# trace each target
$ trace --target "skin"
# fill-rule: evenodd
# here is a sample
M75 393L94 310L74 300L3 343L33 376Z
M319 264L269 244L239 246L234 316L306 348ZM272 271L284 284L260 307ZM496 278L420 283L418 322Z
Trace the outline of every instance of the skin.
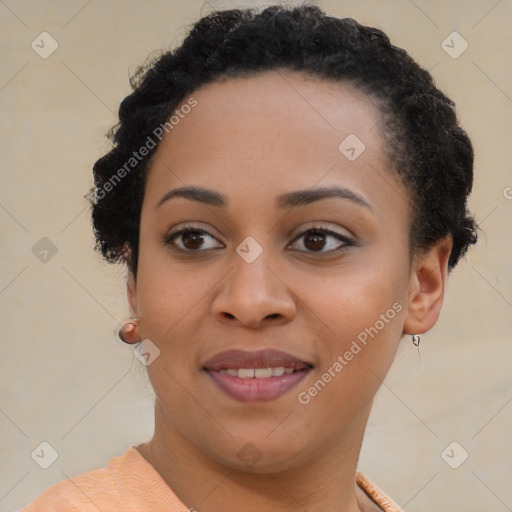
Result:
M343 512L380 510L355 484L355 473L363 436L374 397L391 364L403 334L423 334L435 325L442 306L451 241L448 236L426 252L409 257L408 232L411 213L408 193L396 177L386 158L379 124L380 112L370 98L347 85L331 83L281 69L246 78L219 80L193 92L198 104L163 139L151 162L142 210L137 278L129 274L128 296L133 313L140 319L140 339L151 339L161 353L147 368L156 396L154 437L137 448L187 506L203 512L242 510L249 512L297 510ZM254 351L267 348L282 350L314 364L314 369L292 390L275 400L250 405L233 400L214 387L201 367L207 359L227 349ZM372 325L397 302L403 307L307 405L298 402L298 393L311 387L364 330ZM371 210L345 198L330 198L286 209L275 207L276 196L288 192L334 185L348 188L369 203ZM213 206L180 197L156 206L166 192L187 184L212 189L228 197L228 207ZM171 229L180 229L186 221L213 234L196 243L179 236L174 246L197 251L179 252L163 241ZM355 161L349 161L337 148L348 134L355 134L367 147ZM248 235L256 239L264 252L249 264L234 250ZM301 235L313 226L334 229L354 244L346 246L330 234L316 243ZM249 441L260 458L247 468L236 455Z

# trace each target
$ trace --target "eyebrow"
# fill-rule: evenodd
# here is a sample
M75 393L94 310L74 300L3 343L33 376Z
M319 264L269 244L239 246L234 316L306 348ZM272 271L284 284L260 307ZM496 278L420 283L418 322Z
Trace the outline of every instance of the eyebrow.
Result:
M360 206L362 206L373 212L373 209L365 199L351 190L343 187L335 186L312 189L300 190L282 194L277 197L276 203L277 207L283 208L309 204L327 198L336 197L349 200ZM164 195L156 205L157 208L170 199L180 197L218 207L227 207L229 203L228 197L223 194L210 189L192 186L187 186L171 190Z

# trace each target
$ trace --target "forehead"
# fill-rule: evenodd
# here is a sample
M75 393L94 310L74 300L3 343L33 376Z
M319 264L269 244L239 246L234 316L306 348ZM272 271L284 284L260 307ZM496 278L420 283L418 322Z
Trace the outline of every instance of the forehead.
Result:
M334 149L338 149L337 141L339 137L348 135L347 129L369 143L379 143L379 131L375 128L381 117L381 113L371 97L366 95L348 83L329 81L294 71L279 69L259 73L251 76L231 78L223 77L212 83L204 85L192 94L198 103L190 117L196 121L195 128L201 123L208 124L215 122L218 129L209 134L208 140L218 145L220 137L229 134L233 137L236 133L245 128L266 126L272 128L267 134L269 139L281 138L283 145L290 141L293 134L310 136L314 138L328 136L329 142L334 143Z
M195 185L219 190L234 199L234 205L254 206L256 211L264 200L273 200L279 193L318 186L341 185L355 189L378 209L387 207L383 202L383 186L404 197L404 191L390 170L384 149L380 128L381 113L372 99L349 84L332 82L286 70L274 70L247 77L224 78L197 89L191 95L197 103L163 138L151 164L146 191L147 201L158 203L160 196L172 188L188 185Z

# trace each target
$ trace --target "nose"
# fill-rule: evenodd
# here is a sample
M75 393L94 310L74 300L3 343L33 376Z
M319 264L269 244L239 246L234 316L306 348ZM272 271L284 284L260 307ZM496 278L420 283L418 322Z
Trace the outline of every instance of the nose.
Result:
M270 268L267 264L264 251L254 262L248 263L235 254L234 266L222 281L222 285L212 304L213 314L218 320L231 326L235 325L253 328L257 328L267 323L271 325L278 325L286 323L292 320L296 313L296 302L291 291L286 283L277 276L278 272Z

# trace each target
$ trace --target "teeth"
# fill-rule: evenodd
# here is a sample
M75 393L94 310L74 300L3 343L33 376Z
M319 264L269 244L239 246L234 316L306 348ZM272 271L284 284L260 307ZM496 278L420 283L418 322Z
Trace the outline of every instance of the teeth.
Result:
M276 367L271 368L267 368L247 369L243 368L237 369L225 369L219 370L219 373L227 374L241 378L263 378L276 377L281 376L285 374L290 374L294 372L294 368Z
M267 378L271 377L271 368L258 368L260 369L255 369L254 374L255 377L258 378Z
M255 370L253 369L239 369L238 372L238 377L241 378L253 378L255 375Z

